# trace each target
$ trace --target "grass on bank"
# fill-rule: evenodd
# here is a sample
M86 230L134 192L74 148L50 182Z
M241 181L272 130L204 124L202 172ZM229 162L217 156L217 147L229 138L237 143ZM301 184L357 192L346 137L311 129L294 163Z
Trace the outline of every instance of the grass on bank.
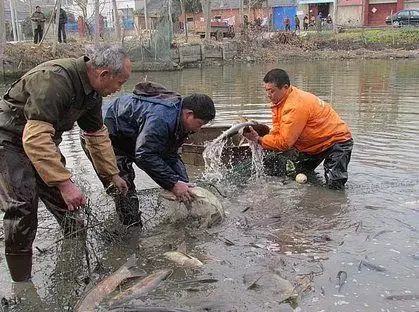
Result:
M365 28L361 29L345 29L337 33L330 31L311 32L304 36L301 36L301 40L306 43L310 43L315 44L319 49L329 47L353 49L361 47L366 48L383 48L387 47L392 48L419 49L419 27L409 27L399 28L387 27L389 28L375 29L369 29Z

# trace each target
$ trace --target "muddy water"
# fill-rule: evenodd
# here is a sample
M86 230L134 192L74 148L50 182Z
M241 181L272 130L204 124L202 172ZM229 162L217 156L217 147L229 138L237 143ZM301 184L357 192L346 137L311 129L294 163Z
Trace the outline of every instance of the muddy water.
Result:
M62 149L79 185L83 187L90 198L91 224L86 245L76 241L60 241L60 231L43 207L40 212L40 225L35 243L33 280L39 294L11 311L71 311L76 301L89 287L87 276L93 282L115 270L134 252L139 256L138 266L147 272L168 267L175 269L172 276L155 291L130 304L176 307L197 311L293 311L290 304L282 303L284 286L278 275L292 283L300 295L295 311L419 311L419 299L399 301L385 299L390 295L419 294L419 165L419 106L419 60L345 62L302 62L277 64L291 73L292 83L333 103L335 108L351 127L355 142L347 186L345 192L334 192L321 187L319 183L298 185L293 181L270 177L248 180L241 175L227 178L217 186L226 197L220 197L226 209L227 218L223 224L204 232L191 228L188 224L170 225L162 223L164 213L156 208L155 191L139 191L147 224L143 232L122 228L115 219L111 200L106 196L79 146L76 130L66 135ZM261 81L265 72L276 64L249 64L161 73L147 73L148 79L155 80L183 93L204 92L212 95L217 106L216 124L228 124L241 114L269 124L270 118ZM201 268L180 268L164 259L162 253L174 249L186 240L188 253L205 263ZM1 239L0 291L9 295L10 283ZM153 182L138 170L137 182L138 188L153 188ZM135 73L123 91L130 91L137 80L145 79L146 74ZM340 288L337 277L339 271L346 271L346 281ZM184 282L204 278L216 279L214 283ZM199 168L190 168L194 179L201 180ZM362 260L377 267L361 265ZM322 168L317 171L322 180Z

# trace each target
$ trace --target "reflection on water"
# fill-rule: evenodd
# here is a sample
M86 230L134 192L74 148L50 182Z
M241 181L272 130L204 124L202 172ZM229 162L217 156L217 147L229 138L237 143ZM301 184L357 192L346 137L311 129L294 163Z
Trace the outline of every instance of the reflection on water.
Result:
M419 165L419 122L418 103L419 87L418 60L381 61L377 60L289 63L232 65L200 69L190 69L179 72L134 73L122 92L130 92L137 81L148 77L182 93L201 92L211 95L216 103L217 117L213 123L230 125L240 115L270 124L270 114L262 84L263 75L275 65L289 71L293 84L332 102L337 111L350 125L355 142L346 191L334 192L316 185L297 185L294 181L265 177L243 183L241 177L233 178L238 187L232 188L220 183L219 188L227 197L222 199L228 215L224 224L207 232L195 232L187 227L150 226L142 234L126 232L123 240L106 240L101 233L92 233L87 247L90 251L90 267L81 252L53 242L60 239L61 235L50 215L41 208L40 227L35 244L40 248L50 248L46 254L35 250L34 282L41 297L52 311L68 311L87 288L82 279L89 275L94 281L120 266L131 253L138 253L139 265L148 272L164 267L174 267L174 274L157 290L134 304L158 305L187 308L193 311L291 311L288 305L279 303L273 287L262 283L255 289L247 289L262 274L278 274L302 290L301 311L418 311L419 300L387 300L386 296L419 293L417 282L419 270ZM62 150L78 182L88 195L99 219L106 221L106 233L116 226L112 202L104 193L78 143L77 130L65 135ZM163 252L175 249L183 241L187 241L188 253L204 261L204 266L199 270L179 269L162 257ZM0 290L8 293L9 277L3 260L0 264ZM191 287L181 283L186 279L216 278L216 283ZM140 189L156 185L138 170L136 181ZM362 260L384 267L386 271L379 271L359 265ZM340 288L337 276L339 271L346 271L347 281ZM105 273L94 269L97 263L102 263ZM144 200L142 210L147 211L149 204Z

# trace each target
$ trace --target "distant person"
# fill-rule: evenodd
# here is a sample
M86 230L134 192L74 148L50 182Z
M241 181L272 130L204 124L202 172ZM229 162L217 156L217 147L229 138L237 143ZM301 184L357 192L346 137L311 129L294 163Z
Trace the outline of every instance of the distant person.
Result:
M66 43L66 31L65 26L67 22L67 15L65 10L61 8L60 9L59 19L58 28L58 41L59 43L63 42Z
M296 33L298 31L299 33L300 29L300 20L296 14L294 18L295 25L295 29Z
M320 31L322 27L323 21L322 13L320 12L319 12L315 20L316 30L319 31Z
M128 193L125 197L113 193L117 212L123 224L141 226L141 213L134 183L135 174L133 164L150 176L158 185L174 194L179 201L188 202L192 200L194 196L191 192L192 185L189 181L186 169L178 151L190 134L198 131L215 117L215 109L213 101L207 94L194 94L183 97L178 93L154 82L141 82L136 85L133 93L120 96L103 106L103 120L109 132L121 177L125 180L128 186ZM101 181L106 189L110 188L110 183L99 175ZM90 151L86 151L83 137L82 146L90 160Z
M332 25L333 24L332 19L330 14L328 14L326 18L326 25L330 28Z
M285 30L286 31L290 31L291 29L291 24L290 20L288 16L286 16L284 20Z
M308 14L306 14L303 19L303 30L306 31L308 30L309 23L309 19L307 15Z
M316 18L313 14L310 18L310 26L313 27L315 26L316 20Z
M36 10L32 14L30 19L31 19L33 25L34 37L34 43L36 44L40 42L42 40L43 36L44 25L46 20L45 14L41 11L41 7L40 6L36 6Z
M348 177L347 167L350 161L353 144L352 136L348 125L341 119L332 106L311 93L303 91L291 85L288 74L283 69L272 69L264 77L264 87L270 102L272 113L272 121L273 127L267 135L261 136L252 128L243 134L247 139L259 144L265 149L270 150L279 161L271 161L274 170L277 163L285 165L279 158L285 156L277 152L285 153L294 162L296 174L301 173L309 174L324 161L323 167L327 186L332 189L343 189ZM276 169L280 172L285 172L285 170Z

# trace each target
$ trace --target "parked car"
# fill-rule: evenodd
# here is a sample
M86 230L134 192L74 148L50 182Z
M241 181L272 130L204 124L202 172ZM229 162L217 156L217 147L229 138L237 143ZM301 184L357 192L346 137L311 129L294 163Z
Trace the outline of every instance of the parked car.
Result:
M414 25L419 26L419 10L407 9L399 11L398 12L394 14L387 17L386 20L386 24L395 26L399 26Z

